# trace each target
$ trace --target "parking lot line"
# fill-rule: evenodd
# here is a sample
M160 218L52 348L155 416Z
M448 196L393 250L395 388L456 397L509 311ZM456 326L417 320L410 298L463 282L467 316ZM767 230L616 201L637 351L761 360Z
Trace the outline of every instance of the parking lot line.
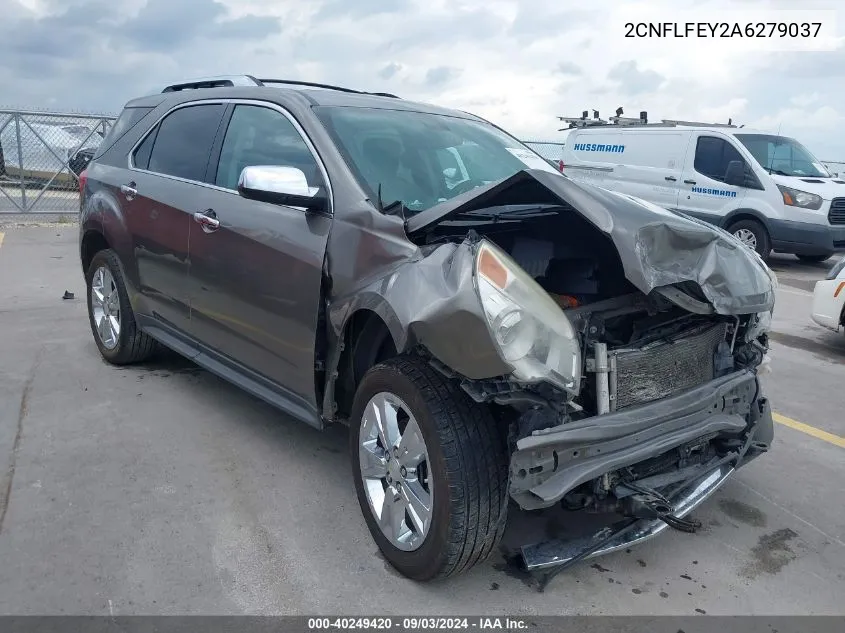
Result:
M792 419L777 413L773 413L773 417L774 421L781 424L796 430L800 431L816 438L843 448L845 448L845 438Z
M0 247L2 247L3 242L5 235L5 233L1 232L0 233Z

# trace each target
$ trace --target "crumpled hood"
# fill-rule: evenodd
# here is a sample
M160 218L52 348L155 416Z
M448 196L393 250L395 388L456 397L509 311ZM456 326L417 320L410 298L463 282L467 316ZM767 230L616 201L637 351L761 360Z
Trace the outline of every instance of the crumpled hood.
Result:
M724 231L706 223L674 213L636 198L574 181L562 175L528 168L507 179L474 189L413 216L406 221L406 231L411 235L420 233L456 215L504 205L552 204L564 207L563 212L576 211L610 237L620 256L626 278L644 294L650 294L654 289L685 282L696 282L717 313L734 315L771 311L774 305L776 281L773 274L757 255Z

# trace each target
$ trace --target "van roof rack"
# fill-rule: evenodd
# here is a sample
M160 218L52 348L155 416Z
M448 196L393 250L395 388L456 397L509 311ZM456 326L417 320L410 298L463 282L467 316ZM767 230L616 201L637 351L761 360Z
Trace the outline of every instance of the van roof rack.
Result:
M203 89L219 87L248 86L257 87L275 84L319 88L351 93L396 98L400 98L390 93L382 92L368 92L322 83L284 79L273 79L265 78L259 79L251 75L227 75L195 79L168 85L161 92L165 93L193 89Z
M721 123L712 123L666 119L658 123L648 123L648 111L641 111L638 118L623 117L623 107L618 107L614 116L610 117L606 120L601 119L598 110L592 109L593 115L590 119L588 110L583 110L581 117L569 117L559 116L558 119L568 123L568 127L558 130L563 131L574 128L601 127L606 127L610 126L618 128L643 127L671 127L684 126L707 127L719 127L738 128L732 124L732 119L729 119L727 124Z

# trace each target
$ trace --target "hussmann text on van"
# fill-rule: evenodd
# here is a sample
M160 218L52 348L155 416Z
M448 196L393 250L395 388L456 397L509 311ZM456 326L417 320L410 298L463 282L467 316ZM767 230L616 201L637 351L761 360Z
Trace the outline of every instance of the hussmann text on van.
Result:
M746 23L730 22L665 22L661 23L647 22L626 22L625 27L625 37L630 38L782 38L813 38L818 37L822 24L821 22L752 22Z
M736 191L724 190L711 188L697 187L692 187L692 192L700 194L717 196L724 197L736 197L737 195Z
M574 150L578 151L599 152L624 153L625 145L608 144L582 143L577 143L573 145Z

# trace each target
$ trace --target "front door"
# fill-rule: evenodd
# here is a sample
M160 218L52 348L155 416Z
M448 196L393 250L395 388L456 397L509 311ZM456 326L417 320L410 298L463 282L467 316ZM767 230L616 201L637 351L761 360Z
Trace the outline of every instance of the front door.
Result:
M323 264L332 217L280 205L249 200L237 194L237 183L242 170L248 166L291 166L304 170L310 186L325 186L323 173L303 134L287 113L274 105L236 104L209 166L208 180L218 187L206 212L215 219L216 228L194 222L190 229L191 334L209 349L234 364L253 379L269 381L301 414L312 415L318 410L315 394L315 334L318 324Z
M746 188L724 183L730 161L740 161L748 169L746 161L735 147L723 137L706 133L693 136L684 166L683 179L678 200L678 208L683 212L719 226L729 212L739 207L746 194Z

